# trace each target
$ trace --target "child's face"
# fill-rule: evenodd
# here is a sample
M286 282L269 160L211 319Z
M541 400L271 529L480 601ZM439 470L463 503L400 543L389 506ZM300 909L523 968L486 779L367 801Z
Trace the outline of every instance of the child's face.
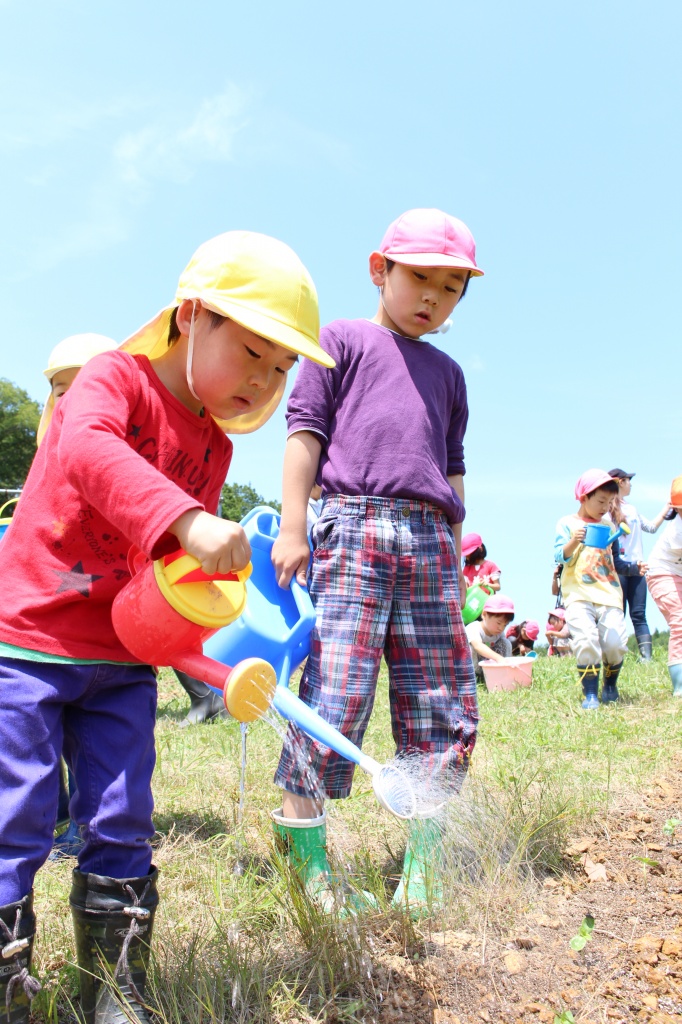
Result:
M583 512L590 518L597 520L602 518L608 510L613 496L611 492L599 488L592 493L584 497L581 504Z
M562 623L560 619L557 616L551 615L549 617L549 622L552 628L557 629L561 627Z
M450 315L461 297L468 275L468 271L445 268L412 267L396 263L388 273L385 258L376 252L370 258L370 275L372 282L381 288L381 301L376 321L392 330L412 338L418 338L440 327Z
M57 372L51 379L51 392L52 396L55 401L61 397L66 393L75 379L79 371L80 367L71 367Z
M212 327L206 316L198 316L195 325L195 342L192 370L194 388L207 413L220 419L229 419L237 415L258 410L272 399L286 374L297 360L296 354L257 335L231 320L226 320L217 328Z
M482 616L483 626L487 633L491 635L503 632L508 622L508 618L507 614L503 613L496 614L483 611Z

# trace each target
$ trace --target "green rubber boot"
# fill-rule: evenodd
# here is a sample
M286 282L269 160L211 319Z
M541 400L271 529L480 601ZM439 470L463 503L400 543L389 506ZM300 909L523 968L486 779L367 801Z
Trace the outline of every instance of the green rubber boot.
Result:
M682 698L682 663L677 663L668 666L668 668L672 683L672 696L678 698Z
M156 885L159 871L153 867L147 876L119 879L74 871L70 900L76 943L82 1011L87 1024L151 1024L152 1018L147 1011L144 994L149 956L149 949L158 897Z
M443 892L438 870L441 862L444 828L442 820L438 818L417 819L411 822L401 878L392 899L392 905L408 912L412 918L417 919L425 916L442 901Z
M313 819L285 819L280 808L272 813L272 817L276 843L279 850L285 854L307 892L311 895L316 895L321 890L329 887L331 872L327 857L326 840L326 812Z
M623 663L622 662L617 665L609 665L605 663L603 667L603 684L601 698L602 703L616 702L619 698L619 693L617 687L617 681Z
M276 844L279 850L286 856L309 897L317 902L326 913L337 912L340 917L347 917L376 908L377 902L369 892L352 890L333 875L327 858L326 811L314 819L285 819L280 808L271 813Z
M28 1024L30 1017L30 1002L41 986L37 980L30 975L32 950L35 934L35 917L33 913L33 897L31 892L21 900L0 907L0 1024Z

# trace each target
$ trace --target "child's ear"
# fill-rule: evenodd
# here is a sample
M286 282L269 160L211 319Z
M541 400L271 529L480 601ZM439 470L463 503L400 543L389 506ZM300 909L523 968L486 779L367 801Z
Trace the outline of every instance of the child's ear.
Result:
M177 308L176 315L176 323L181 335L189 337L192 315L193 310L194 312L195 324L202 307L200 299L184 299Z
M384 255L378 252L372 252L369 257L369 271L371 282L378 287L382 287L385 282L387 274L387 270L386 259Z

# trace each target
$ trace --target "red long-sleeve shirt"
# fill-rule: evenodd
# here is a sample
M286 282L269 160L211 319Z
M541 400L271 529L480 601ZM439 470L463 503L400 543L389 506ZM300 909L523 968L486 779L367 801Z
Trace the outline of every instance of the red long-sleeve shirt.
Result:
M52 422L34 460L12 522L0 544L0 578L3 584L0 605L0 642L71 658L129 662L134 660L118 640L111 623L111 603L128 578L127 555L132 544L154 559L179 547L177 539L166 530L181 514L196 508L215 511L231 459L232 444L210 417L194 414L164 387L146 357L115 351L96 356L80 372L69 392L57 403Z

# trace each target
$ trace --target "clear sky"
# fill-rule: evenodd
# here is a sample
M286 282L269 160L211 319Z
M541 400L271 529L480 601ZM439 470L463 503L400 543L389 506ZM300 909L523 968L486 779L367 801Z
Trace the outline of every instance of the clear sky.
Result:
M393 217L413 206L438 206L464 219L474 232L485 277L475 281L441 344L465 369L472 412L466 441L468 513L465 529L481 532L521 617L547 618L555 519L574 508L574 480L590 465L636 472L632 498L643 514L653 516L664 502L671 477L682 472L679 313L682 246L680 127L682 4L581 0L571 3L435 0L431 3L233 3L228 0L105 3L79 0L0 0L0 172L3 245L0 254L3 321L0 372L42 402L46 388L41 373L53 344L68 334L93 330L122 340L172 298L180 272L199 243L225 230L246 227L287 241L307 264L318 286L322 319L374 315L377 296L367 277L367 258ZM282 407L263 431L237 440L231 478L273 497L280 494L285 423ZM650 602L651 626L664 624Z

